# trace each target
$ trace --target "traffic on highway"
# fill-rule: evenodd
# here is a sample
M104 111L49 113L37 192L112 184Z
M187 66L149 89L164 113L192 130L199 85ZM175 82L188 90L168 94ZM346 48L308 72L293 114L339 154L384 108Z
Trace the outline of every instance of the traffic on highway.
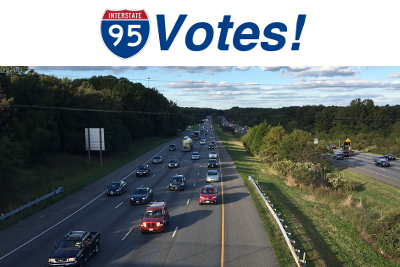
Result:
M0 266L83 266L162 266L222 266L226 265L271 266L278 266L266 233L253 202L229 155L213 130L210 121L201 125L199 137L192 141L190 150L181 148L182 136L148 152L130 163L112 172L90 185L32 216L0 232ZM86 261L72 257L64 257L62 253L54 253L54 247L71 231L81 234L88 233L100 233L95 247L88 249L90 256ZM243 234L244 225L253 225ZM200 145L200 139L207 139L206 145ZM208 146L211 140L215 141L212 150ZM194 131L188 130L184 135L190 136ZM171 162L178 162L178 166L170 167ZM80 243L80 249L86 248ZM211 157L213 164L209 164Z

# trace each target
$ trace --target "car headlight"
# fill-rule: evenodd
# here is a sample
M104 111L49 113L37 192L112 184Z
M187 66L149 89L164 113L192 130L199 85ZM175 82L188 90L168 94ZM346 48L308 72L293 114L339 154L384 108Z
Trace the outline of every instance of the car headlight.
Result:
M51 258L47 261L51 263L56 263L56 260L52 258Z
M144 197L141 199L145 200L147 198Z
M67 260L68 262L72 262L76 261L76 260L75 256L74 258L68 258Z
M200 199L204 199L204 197L200 196Z
M160 222L157 222L156 225L158 227L161 225Z
M135 199L131 198L129 199L133 200Z
M145 227L146 227L146 223L142 223L142 226Z

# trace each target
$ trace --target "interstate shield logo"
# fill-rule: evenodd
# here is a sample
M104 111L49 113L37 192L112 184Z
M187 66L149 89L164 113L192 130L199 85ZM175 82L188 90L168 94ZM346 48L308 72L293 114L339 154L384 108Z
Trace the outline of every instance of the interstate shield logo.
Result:
M143 49L149 39L150 31L150 22L145 10L125 10L106 10L102 18L101 25L101 33L103 41L107 48L115 55L123 59L127 59L136 55Z

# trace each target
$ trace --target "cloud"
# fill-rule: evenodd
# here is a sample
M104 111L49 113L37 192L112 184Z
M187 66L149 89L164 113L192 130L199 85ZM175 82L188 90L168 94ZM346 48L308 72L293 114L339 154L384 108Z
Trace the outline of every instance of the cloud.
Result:
M196 73L205 73L208 75L213 75L216 73L224 72L228 72L232 71L233 67L229 66L167 66L165 67L159 67L162 69L167 73L175 72Z
M246 66L238 66L234 69L237 71L246 71L250 70L250 67Z
M398 73L392 73L388 75L388 78L400 78L400 72Z
M202 80L196 81L190 80L184 81L176 82L164 85L164 87L172 89L182 89L185 91L233 91L254 90L258 90L259 86L254 83L227 83L225 82L215 83Z
M43 71L108 71L114 74L117 74L131 70L145 70L149 67L143 66L133 66L129 67L121 66L31 66L28 68L38 71L38 70Z
M290 75L290 77L323 77L346 76L353 76L359 73L359 71L356 71L349 67L321 67L299 66L295 66L291 67L287 66L278 66L276 67L259 67L263 71L279 72L283 75Z

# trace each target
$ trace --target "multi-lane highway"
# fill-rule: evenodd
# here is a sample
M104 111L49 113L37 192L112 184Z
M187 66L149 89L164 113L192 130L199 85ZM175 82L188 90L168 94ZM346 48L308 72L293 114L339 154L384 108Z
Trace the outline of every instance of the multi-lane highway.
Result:
M194 141L194 151L200 152L201 160L190 160L191 152L180 152L181 136L173 141L177 146L177 151L168 151L169 142L149 152L88 186L40 212L0 232L0 266L5 267L46 266L48 258L54 250L54 246L68 231L81 230L97 231L101 233L100 251L98 255L93 256L86 262L86 266L278 266L266 233L253 202L239 174L226 150L215 133L216 149L219 156L219 170L222 181L214 184L218 190L218 205L198 205L198 192L201 186L205 184L209 151L206 145L200 145L198 141ZM140 234L139 226L145 206L141 205L132 206L129 201L130 193L140 186L153 188L154 200L167 202L170 214L170 223L165 233ZM127 182L128 191L121 196L108 197L103 193L110 182L122 179ZM167 190L168 181L174 174L184 174L187 180L187 190L178 192ZM143 163L149 163L152 175L148 177L136 177L134 170ZM179 159L181 167L177 169L169 169L166 164L172 158ZM156 155L162 155L164 164L151 164L151 158ZM210 134L202 137L210 141Z
M330 162L343 168L348 169L361 174L368 176L372 178L400 188L400 175L399 177L400 169L400 165L399 160L390 161L390 167L384 167L374 166L373 158L378 155L361 152L357 152L356 156L345 157L344 160L330 160ZM334 151L339 153L339 148Z

